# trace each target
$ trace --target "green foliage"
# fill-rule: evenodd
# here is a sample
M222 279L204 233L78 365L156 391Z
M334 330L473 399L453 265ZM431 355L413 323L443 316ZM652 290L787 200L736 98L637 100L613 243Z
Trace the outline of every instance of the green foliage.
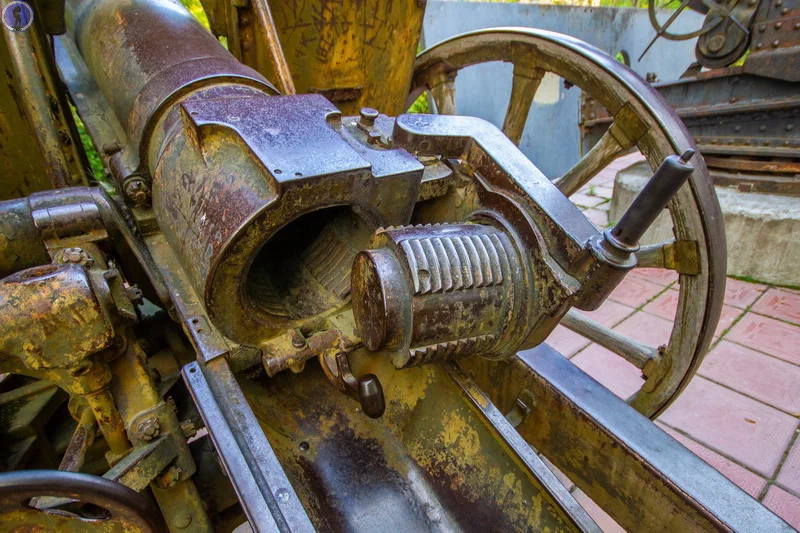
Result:
M102 182L106 179L103 163L88 133L75 108L71 106L70 107L80 137L83 148L89 162L92 176L98 182Z
M407 112L410 113L414 113L425 114L429 113L429 109L427 97L428 92L424 92L416 99L410 107Z
M208 29L210 25L204 9L201 4L199 0L181 0L183 4L192 14L196 18Z

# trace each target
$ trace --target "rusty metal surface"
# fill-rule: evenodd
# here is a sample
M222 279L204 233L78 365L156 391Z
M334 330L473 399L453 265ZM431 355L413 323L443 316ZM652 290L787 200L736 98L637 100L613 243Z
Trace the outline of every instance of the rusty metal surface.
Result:
M235 341L256 345L275 335L281 328L292 327L311 317L342 307L350 290L344 282L349 264L341 258L354 256L359 239L365 241L376 226L408 222L423 166L401 151L378 152L374 149L357 150L340 135L344 122L334 107L320 96L268 97L256 96L188 102L181 107L185 117L183 130L177 132L154 168L154 210L164 234L176 252L216 326ZM282 263L271 257L264 244L292 220L295 237L287 230L273 242L280 243L288 236L294 249ZM319 290L297 293L307 274L319 281ZM337 250L329 258L314 252L330 245ZM326 214L314 213L323 208L334 208ZM371 159L378 175L373 175ZM334 267L333 276L325 269Z
M352 409L352 402L327 385L325 376L316 364L310 364L301 376L286 372L270 380L238 381L317 529L326 531L427 530L433 531L542 530L560 531L595 530L590 520L578 510L577 517L568 517L532 472L515 457L516 451L492 437L493 427L479 416L442 367L433 364L396 372L387 359L362 354L355 363L357 373L370 371L379 377L390 400L381 421L370 419ZM567 503L573 498L562 488L551 488Z
M67 273L85 289L13 293L18 329L0 332L0 369L52 380L71 394L70 414L93 413L108 451L100 471L154 497L171 532L227 529L245 515L257 530L371 530L380 529L597 531L596 527L466 372L432 363L458 357L508 358L520 347L540 345L571 307L594 309L636 263L636 242L601 234L502 132L483 121L453 116L386 116L402 111L423 6L409 0L360 5L205 2L215 33L227 32L233 57L179 5L167 0L69 0L69 28L58 54L71 91L90 95L76 100L97 139L111 139L105 153L114 193L78 188L32 196L22 203L0 205L28 246L7 245L19 258L1 265L11 273L0 289ZM692 147L688 134L646 83L593 48L569 37L530 30L499 29L451 40L419 58L413 91L432 89L444 112L456 110L452 81L459 68L485 60L515 60L515 95L532 92L548 69L598 94L615 116L613 152L639 143L654 169L664 158ZM678 239L696 260L681 273L681 298L694 302L667 349L647 351L641 362L649 381L632 403L650 417L662 411L686 383L701 359L718 317L724 263L715 246L725 246L705 166L699 161L671 204ZM724 523L713 506L664 483L642 488L653 500L633 500L625 493L599 500L623 515L647 513L651 504L685 515L673 523L710 529ZM203 422L235 493L206 508L193 479L201 474L187 441ZM277 96L265 77L235 61L234 55L264 73L267 48L280 67L280 46L299 90L318 94ZM523 397L509 418L533 442L530 425L573 399L565 389L543 411L536 394ZM600 449L583 461L606 461L606 453L635 472L647 470L627 448ZM565 419L580 435L604 434L608 418ZM630 488L611 465L609 472L593 467L583 473ZM663 190L644 203L659 211L675 190ZM372 268L364 258L387 257L390 268ZM36 338L44 325L62 334L54 340ZM650 253L666 263L677 245ZM522 121L510 120L508 134L518 140ZM518 114L530 107L522 98L508 109ZM92 305L59 306L65 296ZM351 99L338 108L322 95ZM547 452L559 458L558 441Z
M800 83L800 33L797 28L800 23L800 3L796 0L775 0L774 2L764 1L759 2L759 8L751 29L750 52L743 65L744 72L773 79Z
M346 3L308 0L290 3L272 0L269 5L277 30L277 36L285 53L287 64L298 93L323 93L346 115L353 115L363 106L378 108L391 116L407 111L403 104L421 31L424 5L417 0L381 0L369 2ZM270 79L277 79L268 42L263 35L256 10L251 3L239 4L222 0L203 1L216 34L227 36L229 48L235 56Z
M736 531L791 532L792 528L735 485L728 483L722 475L630 407L548 345L524 352L510 362L498 363L475 357L460 361L459 365L471 375L503 413L508 411L524 389L535 399L535 407L517 429L523 437L628 531Z
M0 41L0 61L3 67L0 76L0 100L3 104L0 114L0 169L4 180L0 188L0 199L19 198L31 193L56 187L85 184L86 162L65 96L61 90L52 55L42 22L34 16L34 24L25 32L13 32L2 27L3 37ZM32 150L38 151L40 157L30 157Z
M245 513L255 531L285 531L310 532L314 529L291 484L287 478L272 448L259 428L253 412L242 394L225 360L215 360L202 367L194 362L183 368L182 374L214 442L221 461L235 489Z
M70 0L68 4L70 31L89 71L127 133L130 144L122 149L120 165L122 174L147 174L149 139L162 113L166 113L174 102L191 91L202 87L233 82L271 92L276 91L261 75L236 61L200 24L188 11L174 3L139 0L120 2L105 0L84 1ZM180 34L181 47L171 46L169 41ZM113 26L119 31L107 31Z
M754 191L776 194L800 195L800 182L797 163L800 138L797 131L798 101L796 85L800 78L800 4L797 0L757 1L747 2L735 0L726 4L688 4L691 8L707 15L696 49L698 63L691 65L679 80L657 83L656 87L684 120L702 152L714 156L708 160L716 184L738 187L743 192ZM595 139L608 122L606 112L600 107L590 102L582 107L582 135ZM660 36L659 24L653 17L654 4L650 4L651 21ZM732 66L745 52L749 52L740 66ZM683 38L672 34L663 34L668 39ZM701 65L713 69L701 72ZM687 6L684 2L677 12Z

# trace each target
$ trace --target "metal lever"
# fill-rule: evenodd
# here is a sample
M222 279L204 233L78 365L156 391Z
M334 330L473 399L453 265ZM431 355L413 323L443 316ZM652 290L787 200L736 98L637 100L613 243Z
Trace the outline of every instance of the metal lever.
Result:
M640 239L693 172L694 168L689 162L696 152L692 149L688 149L681 156L671 155L666 158L640 192L615 226L609 230L610 235L616 242L627 248L637 247Z
M349 361L346 353L341 352L336 355L336 360L340 378L343 382L346 388L345 393L360 403L363 411L366 415L372 418L379 418L385 412L385 400L381 384L377 377L373 374L366 374L356 379L350 368Z
M383 390L379 380L374 374L366 374L357 379L354 375L349 364L348 354L342 350L328 350L319 355L320 362L328 379L343 393L360 403L362 411L371 418L378 418L382 416L385 410L385 400Z
M693 172L694 168L689 162L696 152L692 149L687 149L681 156L671 155L666 158L640 192L615 226L595 235L589 240L588 245L592 253L598 261L597 266L600 269L584 287L583 292L586 296L576 307L589 310L597 309L623 278L626 272L636 267L640 239Z

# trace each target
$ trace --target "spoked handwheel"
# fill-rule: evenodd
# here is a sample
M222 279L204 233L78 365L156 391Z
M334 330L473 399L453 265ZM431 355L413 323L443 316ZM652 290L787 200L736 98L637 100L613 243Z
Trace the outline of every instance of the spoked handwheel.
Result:
M648 83L603 52L579 40L552 32L522 28L500 28L473 32L454 37L422 52L416 60L410 102L425 90L430 90L440 113L455 114L455 80L460 69L477 64L499 61L513 63L513 84L502 131L515 143L519 143L537 87L546 72L550 72L585 91L604 106L614 118L612 125L593 148L555 183L568 196L579 190L612 161L636 145L654 170L668 155L681 153L694 145L692 138L674 113ZM704 161L697 155L693 161L695 169L689 181L670 202L668 208L674 227L674 239L642 248L638 254L639 266L673 270L679 273L679 298L677 314L668 344L661 346L646 346L597 323L575 310L570 311L561 324L621 356L641 369L645 378L641 388L627 401L644 415L654 418L682 391L699 366L709 345L719 318L724 294L726 259L725 237L719 205Z
M0 475L0 531L93 531L115 533L160 533L168 530L156 505L139 493L120 483L100 477L82 473L56 470L11 471ZM42 507L31 505L31 498L38 499L44 497L63 503L59 505Z

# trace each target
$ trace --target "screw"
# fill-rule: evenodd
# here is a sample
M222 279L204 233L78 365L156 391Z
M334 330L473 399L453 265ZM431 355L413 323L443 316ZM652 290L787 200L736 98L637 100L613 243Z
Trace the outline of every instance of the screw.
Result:
M158 480L158 485L162 488L170 488L176 485L180 479L182 474L182 468L175 466L173 466L168 469L162 475Z
M300 332L294 331L294 333L292 337L292 345L296 348L303 348L306 344L306 340Z
M288 502L290 498L290 495L287 489L283 488L280 488L276 491L275 496L276 498L279 502L284 503Z

